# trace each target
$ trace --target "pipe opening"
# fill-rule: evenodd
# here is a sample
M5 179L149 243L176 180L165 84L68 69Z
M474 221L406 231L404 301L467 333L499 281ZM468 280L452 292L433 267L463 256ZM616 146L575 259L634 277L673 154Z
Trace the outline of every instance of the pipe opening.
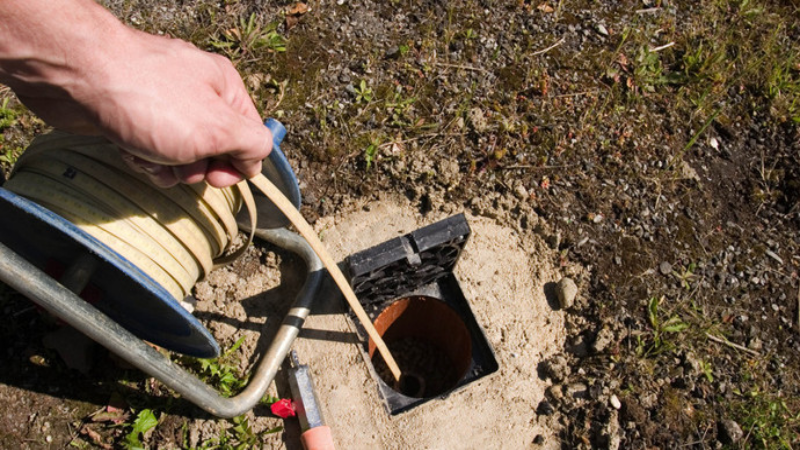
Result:
M431 297L416 296L399 299L383 310L374 323L375 328L382 337L401 370L403 376L397 384L371 339L369 342L369 353L373 366L382 380L396 391L408 397L419 398L426 398L438 396L456 387L466 374L471 364L472 344L469 331L463 320L452 308L441 301Z

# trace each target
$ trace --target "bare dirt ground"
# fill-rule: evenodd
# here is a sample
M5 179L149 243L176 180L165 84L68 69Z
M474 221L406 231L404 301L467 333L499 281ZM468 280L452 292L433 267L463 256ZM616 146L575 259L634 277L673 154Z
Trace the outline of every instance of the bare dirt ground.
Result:
M104 3L123 20L138 28L177 36L233 58L264 114L284 121L289 132L283 147L298 175L304 197L302 210L337 259L447 216L465 211L473 233L455 273L498 358L499 371L456 392L397 416L386 415L340 298L322 299L294 346L311 368L339 448L800 448L800 208L800 12L796 1L496 1L492 0L383 2L367 0L311 1L302 9L295 2L114 0ZM123 368L97 347L86 374L69 368L42 340L59 327L25 299L2 286L0 308L3 317L0 386L0 448L122 447L138 413L151 410L159 422L140 438L149 448L299 448L297 421L275 418L263 404L238 421L219 420L204 414L140 372ZM223 362L245 373L258 353L258 327L270 330L299 281L303 266L284 252L259 243L242 259L197 284L198 314L226 350L244 334L242 346ZM46 128L12 101L3 110L1 154L4 173L32 136ZM574 280L578 292L572 304L558 307L556 283L564 276ZM280 372L269 395L288 396L284 373ZM120 408L111 419L100 414L111 405Z

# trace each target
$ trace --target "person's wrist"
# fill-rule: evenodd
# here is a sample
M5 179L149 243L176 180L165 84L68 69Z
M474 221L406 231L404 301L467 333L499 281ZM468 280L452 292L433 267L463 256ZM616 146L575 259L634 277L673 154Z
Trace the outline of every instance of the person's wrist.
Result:
M125 57L125 46L133 37L138 32L122 23L110 13L98 5L101 10L96 11L92 16L93 21L85 22L88 26L80 35L74 36L74 47L64 65L53 71L49 80L53 85L61 88L68 94L71 99L83 104L98 100L93 98L102 88L110 82L112 67Z

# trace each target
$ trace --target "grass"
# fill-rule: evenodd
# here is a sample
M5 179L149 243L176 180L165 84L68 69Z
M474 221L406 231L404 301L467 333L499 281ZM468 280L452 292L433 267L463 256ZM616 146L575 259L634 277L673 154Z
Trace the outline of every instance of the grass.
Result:
M740 400L734 403L731 409L740 424L745 436L741 448L768 449L785 449L790 450L797 447L800 442L800 405L796 399L791 400L792 404L791 408L785 399L775 395L754 390L745 394L741 394Z
M364 103L368 103L372 101L374 95L372 90L367 84L366 80L362 79L359 84L354 87L354 91L356 96L355 100L357 104Z
M219 436L199 446L194 450L246 450L263 446L263 437L267 435L279 432L283 430L282 426L277 427L259 432L254 431L247 416L241 415L228 420L230 427L222 428Z
M18 125L19 119L23 113L19 107L13 107L10 105L11 97L5 97L0 105L0 164L5 165L12 166L22 152L22 148L17 145L7 143L3 132Z
M181 360L190 370L194 370L200 379L219 390L222 396L229 397L235 395L247 385L247 377L242 376L238 368L238 359L236 353L244 341L245 336L242 336L227 350L219 358L193 358L185 357Z
M219 35L211 39L210 44L213 48L219 50L234 61L241 63L249 59L257 57L262 52L285 52L287 40L276 31L278 26L277 22L264 23L255 13L251 13L248 18L241 18L236 26L221 31Z
M690 326L677 315L671 315L665 321L663 318L664 314L660 309L660 304L666 299L663 297L657 297L653 296L648 302L647 313L648 321L651 327L650 335L648 340L639 340L637 347L637 355L644 358L655 357L663 353L674 350L677 346L676 342L674 338Z

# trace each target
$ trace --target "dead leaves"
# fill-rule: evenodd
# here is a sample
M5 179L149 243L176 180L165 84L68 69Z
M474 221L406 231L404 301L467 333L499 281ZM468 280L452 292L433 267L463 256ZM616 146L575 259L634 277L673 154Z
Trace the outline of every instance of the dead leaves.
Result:
M542 2L535 7L535 9L542 13L547 14L553 13L557 10L555 8L546 2ZM532 12L534 8L534 2L530 0L518 0L518 6L528 12Z
M552 13L556 10L554 8L546 3L543 3L538 6L537 5L537 10L538 10L544 13Z
M297 2L286 9L285 14L285 25L287 31L295 27L300 21L303 16L310 11L310 7L306 4L301 2Z
M102 435L93 429L87 426L83 426L80 430L80 434L89 438L93 444L105 450L112 450L113 446L105 441Z

